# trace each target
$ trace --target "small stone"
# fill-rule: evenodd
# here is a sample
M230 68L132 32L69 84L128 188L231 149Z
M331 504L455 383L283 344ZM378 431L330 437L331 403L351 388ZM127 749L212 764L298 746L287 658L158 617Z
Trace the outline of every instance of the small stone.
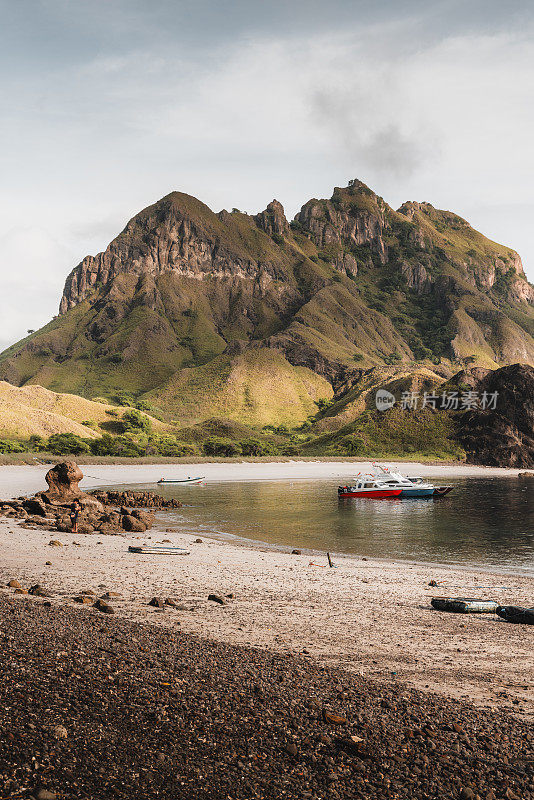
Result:
M14 594L28 594L28 590L27 590L23 588L17 588L14 590Z
M325 709L324 708L322 713L324 721L331 724L340 725L347 723L347 719L340 715L335 714Z
M198 538L194 540L194 543L203 543L203 540L200 538Z
M65 545L58 540L51 540L48 544L50 545L48 546L61 547Z
M292 555L301 555L302 553L303 552L299 549L293 549L291 552Z
M52 596L50 592L43 588L39 583L35 585L30 587L29 592L30 595L41 597L48 597Z
M48 566L52 565L52 562L51 561L47 561L46 560L45 565Z
M211 595L208 595L208 600L223 605L225 604L225 600L221 597L217 595L213 594L209 594Z
M21 588L21 584L15 579L11 579L7 585L10 588L19 589Z
M63 725L57 725L52 728L52 735L57 739L68 739L68 731Z
M175 608L177 607L177 605L176 601L172 598L166 598L164 602L167 606Z
M295 743L291 742L287 744L285 749L288 754L294 757L298 755L298 749Z
M80 595L82 596L77 596L73 598L74 602L82 604L92 605L93 603L93 598L87 595Z
M432 579L429 583L428 585L433 587L438 586L438 582L436 580Z
M120 593L119 593L112 591L108 591L102 595L101 599L104 599L117 598L121 596Z
M467 787L463 787L461 790L460 795L460 800L474 800L475 794L473 790L471 788Z
M106 603L101 599L97 599L93 606L93 607L103 613L110 614L114 614L114 608L110 605Z
M156 608L163 609L165 604L162 598L154 597L148 602L148 605Z
M41 789L37 791L35 796L37 800L56 800L57 794L46 789Z
M234 599L235 597L234 593L229 593L224 596L229 599Z

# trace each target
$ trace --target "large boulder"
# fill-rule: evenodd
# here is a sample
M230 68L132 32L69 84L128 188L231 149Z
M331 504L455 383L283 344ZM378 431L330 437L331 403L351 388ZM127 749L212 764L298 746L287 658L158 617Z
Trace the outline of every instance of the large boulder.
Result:
M80 489L78 484L83 478L83 474L77 464L73 461L65 461L57 464L49 470L45 476L49 489L36 495L49 504L55 506L62 506L71 505L76 499L84 510L94 513L102 513L104 509L102 505L96 498L85 493Z

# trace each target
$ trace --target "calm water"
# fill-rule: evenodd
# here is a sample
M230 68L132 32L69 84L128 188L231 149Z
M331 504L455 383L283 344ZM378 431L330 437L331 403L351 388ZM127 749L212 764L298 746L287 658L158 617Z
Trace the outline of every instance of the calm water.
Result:
M515 478L455 479L453 492L441 499L374 500L356 499L338 500L336 481L310 481L222 482L190 487L158 487L162 494L180 499L185 508L165 515L170 525L186 532L237 536L277 545L370 556L490 567L534 574L534 482ZM155 490L152 485L134 487Z

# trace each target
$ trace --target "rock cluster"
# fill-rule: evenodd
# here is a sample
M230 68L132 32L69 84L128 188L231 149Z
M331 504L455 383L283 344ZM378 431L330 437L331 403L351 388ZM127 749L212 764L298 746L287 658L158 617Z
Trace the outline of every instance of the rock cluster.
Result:
M0 596L0 635L3 671L0 686L0 797L90 798L94 800L138 797L163 800L238 800L365 800L533 800L532 753L534 738L531 725L504 711L485 711L464 703L412 690L391 679L380 683L305 659L252 648L229 646L154 626L125 621L117 615L80 614L78 610Z
M149 491L128 491L124 492L112 491L104 491L96 490L91 493L92 497L99 501L102 505L146 507L153 508L178 508L182 507L182 503L176 499L170 499Z
M154 519L152 514L136 509L125 507L118 509L96 509L82 507L78 520L77 532L81 534L101 533L106 534L118 534L128 532L144 532L153 525ZM73 531L73 520L70 504L65 506L49 505L41 502L38 511L35 505L35 498L0 501L0 516L23 520L20 526L28 528L38 527L44 530L67 533Z
M133 506L157 508L182 505L177 501L168 501L150 492L102 493L95 495L86 494L79 489L78 483L84 476L75 461L61 462L46 473L49 490L38 493L35 497L0 501L0 516L10 517L22 520L22 526L30 528L39 527L48 531L71 532L74 526L74 520L72 504L76 501L80 507L77 522L77 533L83 534L100 533L104 534L143 533L154 524L154 515Z

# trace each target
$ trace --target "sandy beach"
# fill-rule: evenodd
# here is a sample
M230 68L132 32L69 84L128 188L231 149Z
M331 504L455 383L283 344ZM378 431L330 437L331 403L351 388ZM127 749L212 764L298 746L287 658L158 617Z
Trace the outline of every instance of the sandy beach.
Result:
M533 717L534 631L533 627L509 625L493 615L452 615L433 611L429 598L442 594L481 597L521 605L533 605L534 578L460 568L359 558L337 558L331 570L324 555L305 553L298 555L202 537L202 542L194 542L197 537L155 527L140 537L62 534L54 537L45 531L23 529L10 519L0 521L0 580L3 585L15 578L25 587L38 582L54 593L52 604L71 604L73 596L86 589L100 595L109 590L120 595L112 600L116 613L129 619L169 627L213 640L311 656L320 663L342 667L373 679L395 682L472 701L483 707L501 708ZM202 465L210 479L270 479L298 473L307 478L344 475L348 465L319 462L300 464ZM165 471L158 467L98 467L110 484L120 476L126 481L145 482ZM189 549L190 555L171 558L128 553L128 543L169 543ZM41 488L43 468L14 467L0 475L1 484ZM501 474L505 471L466 467L428 467L413 465L413 474ZM152 597L175 598L180 608L162 611L146 605ZM224 606L207 599L212 593L224 598ZM63 547L49 545L51 538L60 538ZM97 614L95 610L83 608L80 613Z

